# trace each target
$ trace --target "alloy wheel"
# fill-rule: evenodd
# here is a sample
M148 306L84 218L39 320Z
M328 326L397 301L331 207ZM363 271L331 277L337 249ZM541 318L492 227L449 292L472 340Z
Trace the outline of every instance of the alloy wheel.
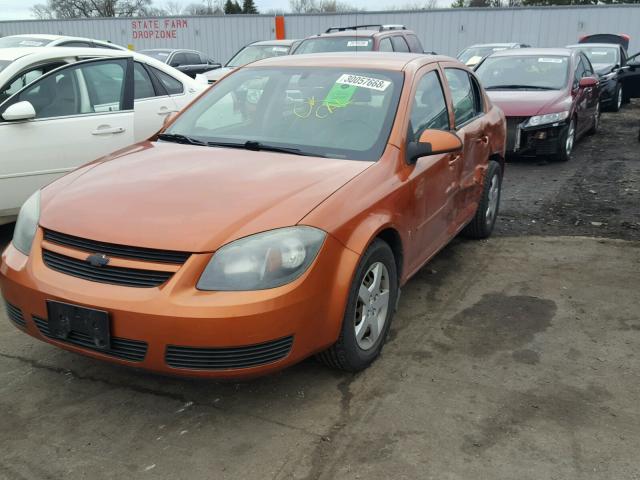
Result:
M491 225L497 212L499 199L500 187L500 180L498 174L494 174L491 180L488 195L488 202L486 211L485 216L487 225Z
M616 100L617 104L617 108L618 110L622 107L623 101L623 92L622 87L619 87L618 92L617 98Z
M390 302L390 282L388 268L382 262L375 262L369 267L364 276L359 289L354 321L355 337L358 345L363 351L373 348L384 329Z
M574 120L571 120L567 134L565 145L565 150L567 157L571 154L573 147L575 139L575 124Z

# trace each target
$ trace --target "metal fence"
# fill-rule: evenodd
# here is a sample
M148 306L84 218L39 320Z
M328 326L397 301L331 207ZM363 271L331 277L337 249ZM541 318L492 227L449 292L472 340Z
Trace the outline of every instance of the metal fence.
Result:
M518 41L541 47L560 46L575 42L582 33L626 33L631 35L630 53L640 50L640 5L609 5L604 6L546 7L491 9L484 8L444 9L421 11L364 12L344 14L285 15L286 38L301 38L320 32L333 25L349 25L361 23L403 24L416 31L426 49L453 56L466 46L474 43ZM12 21L0 22L0 36L24 33L45 33L70 35L104 39L139 50L145 48L191 48L203 51L216 60L225 61L238 49L252 41L275 38L274 16L264 15L230 15L226 16L192 16L149 18L124 18L36 21Z

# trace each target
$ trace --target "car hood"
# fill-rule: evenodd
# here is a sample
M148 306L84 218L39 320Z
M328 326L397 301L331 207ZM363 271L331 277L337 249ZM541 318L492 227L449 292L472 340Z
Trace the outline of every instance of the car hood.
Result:
M144 142L87 165L51 184L42 191L40 225L47 229L94 240L133 246L192 252L209 252L232 240L263 231L296 224L315 207L350 180L370 166L372 162L344 160L232 149L205 147L159 142Z
M612 72L614 68L615 65L611 64L610 64L593 63L592 65L595 71L598 75L605 75Z
M492 102L502 109L507 117L514 116L532 116L547 113L556 113L551 111L557 108L562 108L569 109L571 102L568 92L555 90L494 90L487 92Z
M234 70L236 68L234 67L221 67L223 68L219 68L205 72L204 75L207 79L210 82L219 80L221 78L228 73Z

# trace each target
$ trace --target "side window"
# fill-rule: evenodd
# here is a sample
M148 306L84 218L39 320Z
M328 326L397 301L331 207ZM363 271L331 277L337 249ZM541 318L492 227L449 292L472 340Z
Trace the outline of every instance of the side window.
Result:
M456 129L461 127L465 123L477 116L479 112L479 100L469 75L466 71L448 67L445 71L446 78L450 88L453 104L455 123Z
M178 80L163 72L153 67L150 67L153 72L161 83L169 95L181 94L184 90L182 83Z
M199 54L191 52L187 53L185 53L186 61L186 65L196 65L201 64L201 60Z
M381 39L379 45L379 51L384 52L393 52L393 49L391 41L389 37L388 37Z
M411 34L407 34L406 39L412 52L420 53L424 53L424 49L421 43L416 35Z
M181 52L174 54L174 55L171 60L170 65L176 67L180 66L185 65L188 63L186 58L186 54Z
M410 124L410 135L414 141L417 141L424 130L428 129L449 130L449 116L441 82L437 71L432 71L423 76L419 83L415 93L411 110Z
M36 118L47 118L68 116L72 115L118 111L122 109L126 60L114 60L114 61L94 63L69 67L39 80L19 94L16 101L29 101L33 106L36 112Z
M579 82L585 75L586 71L581 57L578 58L578 63L575 70L574 78L573 82L574 88L578 88Z
M409 48L407 44L407 43L402 36L394 36L392 37L391 37L394 49L397 52L409 52Z
M71 47L90 48L94 46L88 42L76 41L71 41L59 44L59 46L67 47Z
M582 61L585 68L585 76L593 76L594 72L591 63L587 57L583 54L581 54Z
M134 98L135 100L153 97L157 96L156 95L151 78L142 64L135 62L134 65Z

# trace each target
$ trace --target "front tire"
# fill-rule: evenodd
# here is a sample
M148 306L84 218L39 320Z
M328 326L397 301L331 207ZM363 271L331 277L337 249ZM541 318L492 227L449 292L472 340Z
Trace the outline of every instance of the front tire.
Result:
M617 112L621 109L624 102L624 94L623 90L622 85L618 84L615 91L614 96L613 102L611 104L610 110L613 112Z
M502 170L498 162L491 160L489 163L485 176L482 196L474 217L470 223L465 227L462 233L468 237L478 239L488 238L492 233L498 213L501 193L502 175Z
M575 118L572 118L567 129L564 133L560 138L559 146L559 150L554 159L561 162L567 162L570 158L572 153L576 138L576 125Z
M394 312L398 294L398 283L396 263L392 250L387 243L379 239L375 239L362 256L352 283L339 337L335 344L325 351L318 354L318 359L330 367L351 372L357 372L365 369L379 356L386 339Z

